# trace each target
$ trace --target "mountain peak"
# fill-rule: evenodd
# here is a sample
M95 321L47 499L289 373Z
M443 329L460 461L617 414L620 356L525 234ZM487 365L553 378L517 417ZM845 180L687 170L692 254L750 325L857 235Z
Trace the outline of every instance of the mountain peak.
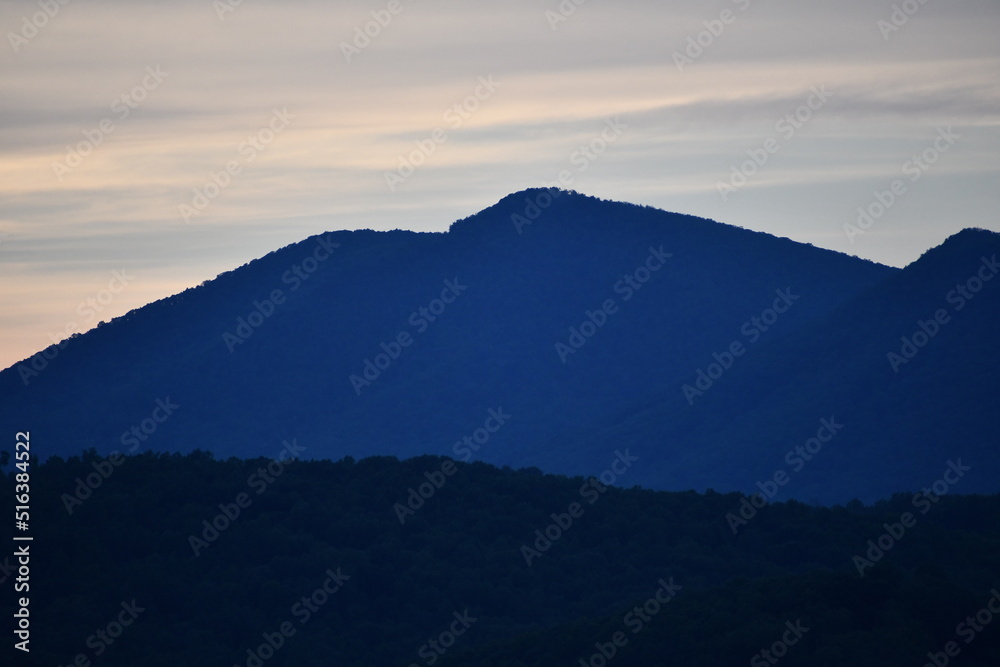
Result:
M962 230L948 237L939 247L953 249L982 247L980 248L995 247L1000 243L1000 233L981 228L972 227L962 229Z
M572 199L586 200L596 199L573 190L564 190L557 188L528 188L506 195L494 204L472 215L452 223L448 232L461 234L472 230L501 225L511 225L520 232L525 225L529 225L554 205ZM522 224L519 219L525 220Z
M916 260L906 267L906 272L914 277L948 276L957 281L973 270L984 256L988 259L1000 252L1000 233L980 228L966 228L948 237L939 245L926 251Z

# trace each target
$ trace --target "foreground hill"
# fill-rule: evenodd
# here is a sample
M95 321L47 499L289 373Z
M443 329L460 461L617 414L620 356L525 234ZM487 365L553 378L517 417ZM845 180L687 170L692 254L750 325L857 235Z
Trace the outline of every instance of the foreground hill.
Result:
M932 317L953 284L977 269L979 246L995 248L997 235L971 231L902 271L799 243L698 218L556 191L534 190L516 194L438 234L332 232L283 248L212 281L128 314L28 361L0 373L0 424L12 432L30 425L40 454L70 454L91 446L104 456L115 450L212 451L222 456L263 455L283 440L297 437L309 457L434 454L575 474L597 474L609 467L624 446L642 461L619 482L666 489L757 490L756 483L785 465L784 454L816 433L823 418L845 424L827 461L780 490L789 497L830 502L877 498L932 482L950 458L974 461L974 470L963 482L965 492L997 490L997 446L990 416L997 398L992 348L1000 291L989 285L917 357L893 374L884 356L923 318Z
M729 514L741 512L742 495L607 488L591 480L423 457L402 462L386 457L334 462L293 460L301 445L289 441L267 459L246 460L147 453L109 462L92 452L67 459L56 457L32 468L31 589L32 664L183 665L428 665L448 660L465 665L577 665L622 631L629 639L615 665L743 665L781 639L788 622L809 629L788 653L787 664L825 667L922 664L927 654L958 640L967 667L995 665L1000 653L1000 624L986 625L967 643L957 627L986 606L1000 574L1000 497L900 495L872 507L816 508L793 502L766 506L733 533ZM15 471L8 464L0 492L12 498ZM11 619L14 596L2 596L0 613ZM9 579L14 563L0 560Z

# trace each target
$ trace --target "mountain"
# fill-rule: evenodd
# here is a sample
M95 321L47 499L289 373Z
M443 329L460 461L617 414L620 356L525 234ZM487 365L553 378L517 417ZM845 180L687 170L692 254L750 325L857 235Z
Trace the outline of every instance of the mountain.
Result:
M828 314L785 336L762 343L759 353L740 360L692 406L674 388L655 396L645 407L597 430L580 448L598 452L615 442L631 442L637 450L657 446L661 456L642 472L663 486L774 491L773 476L784 472L790 478L770 497L791 497L822 502L838 502L851 498L871 500L900 489L930 488L957 461L969 469L951 492L970 493L995 491L1000 477L1000 436L992 424L1000 396L1000 358L994 345L1000 326L1000 281L991 279L999 269L1000 234L967 228L910 265L831 310ZM812 442L824 418L842 427L828 444Z
M988 282L960 312L946 295L997 250L998 234L968 229L902 270L717 222L555 190L529 190L509 196L441 233L333 231L281 249L204 284L114 320L0 373L0 423L13 432L29 423L39 451L66 456L93 446L99 453L209 450L221 456L273 456L293 438L310 458L440 455L570 474L599 475L627 486L757 491L757 482L788 466L783 455L815 434L824 419L843 426L813 465L779 488L783 496L828 502L878 498L935 482L952 458L972 465L960 492L998 490L996 439L989 416L997 403L996 355L990 353L1000 291ZM916 356L893 373L885 357L940 307L952 317ZM622 471L623 456L639 461Z

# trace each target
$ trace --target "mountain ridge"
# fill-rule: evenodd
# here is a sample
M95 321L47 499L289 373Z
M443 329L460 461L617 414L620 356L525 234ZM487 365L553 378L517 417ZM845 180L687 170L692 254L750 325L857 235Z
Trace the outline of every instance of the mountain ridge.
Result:
M474 455L497 465L536 466L555 473L592 474L602 471L615 448L612 433L664 400L673 407L632 436L646 445L644 471L623 482L662 488L754 489L745 469L734 469L733 435L719 424L749 422L765 395L780 395L776 414L818 390L797 364L780 360L789 349L812 350L795 334L832 326L829 317L884 284L907 283L934 259L953 255L947 248L907 271L722 223L573 193L534 189L512 194L441 232L329 232L286 246L205 283L132 312L71 341L55 360L24 387L15 365L0 373L0 386L12 399L0 408L0 424L37 421L54 454L69 454L89 446L106 453L121 446L119 436L147 418L154 401L168 396L182 407L142 445L181 453L202 447L223 455L257 455L289 436L311 444L307 457L457 455L454 445L481 427L489 410L502 409L513 418ZM747 350L701 401L717 412L691 413L680 390L737 341ZM744 366L779 387L806 382L808 391L782 393L740 378ZM873 498L897 490L868 479L868 485L842 484L858 496ZM690 473L663 468L679 450L697 463ZM944 246L969 248L987 237L973 230ZM527 205L552 197L528 225L517 227ZM844 379L871 392L885 392L884 380ZM833 479L821 501L843 500ZM767 462L763 443L748 442L749 453ZM917 288L906 288L909 307L922 307ZM782 314L770 312L782 293L789 303ZM887 308L875 299L864 312ZM856 364L855 371L872 374L872 368Z

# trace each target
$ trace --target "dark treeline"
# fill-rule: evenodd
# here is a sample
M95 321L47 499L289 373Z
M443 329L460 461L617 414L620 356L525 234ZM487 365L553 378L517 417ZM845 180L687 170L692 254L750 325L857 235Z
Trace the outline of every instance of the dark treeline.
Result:
M34 664L157 665L554 665L602 664L601 646L613 665L772 665L762 653L787 637L796 643L777 647L784 665L919 666L954 640L961 653L951 665L1000 665L998 622L968 636L958 625L984 608L1000 582L1000 496L946 496L927 501L903 493L873 506L815 507L796 502L772 503L732 531L727 515L740 512L742 495L611 488L586 480L432 457L321 461L216 459L208 454L142 454L111 462L90 451L81 456L35 463L32 472L32 659ZM13 470L8 462L0 493L12 499ZM860 577L855 556L874 557ZM13 602L5 595L1 612L9 620ZM865 554L880 539L887 552Z

